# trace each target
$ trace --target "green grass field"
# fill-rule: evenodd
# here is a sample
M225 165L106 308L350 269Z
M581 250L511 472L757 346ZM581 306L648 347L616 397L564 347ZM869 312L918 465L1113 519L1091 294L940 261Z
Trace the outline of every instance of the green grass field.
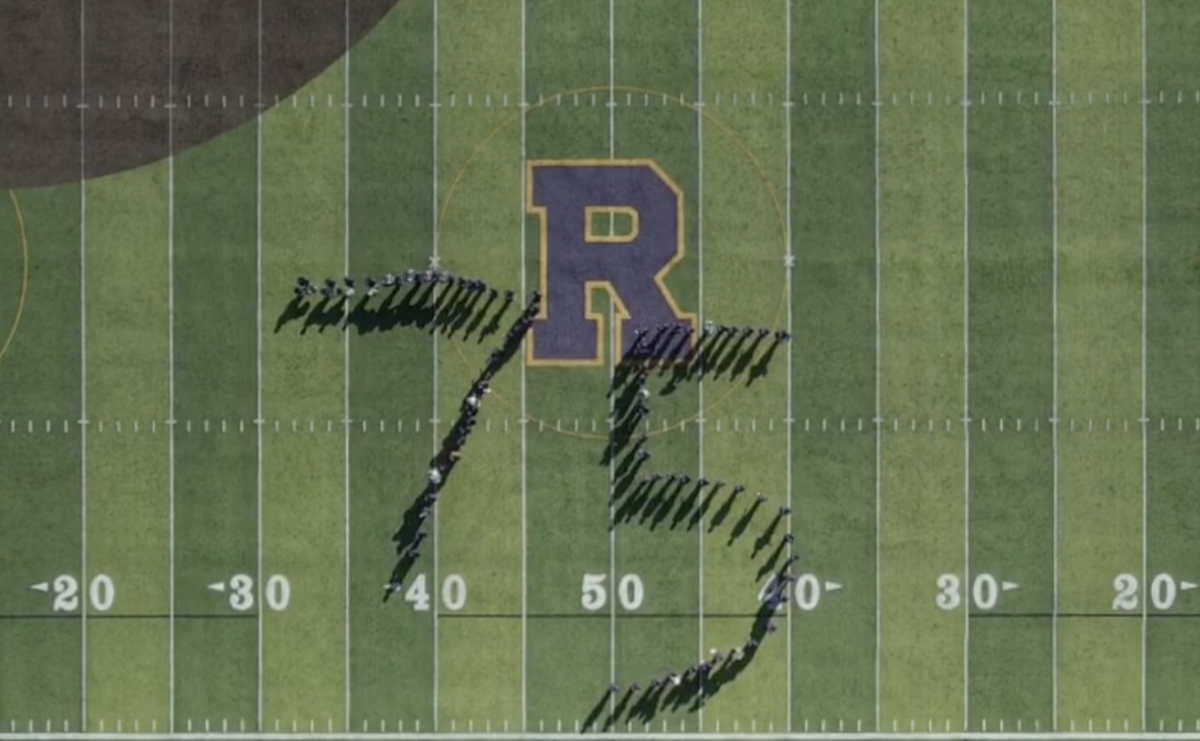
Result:
M299 93L225 136L159 164L77 185L16 192L0 201L0 732L576 733L590 716L598 730L725 733L1200 732L1195 653L1200 644L1200 508L1189 502L1200 444L1200 4L1190 0L404 0L365 40ZM528 295L542 275L539 219L526 208L528 160L653 160L684 192L685 257L665 279L680 307L707 320L795 333L756 373L737 368L666 388L670 375L652 374L647 471L682 472L749 487L739 500L657 496L652 509L610 529L615 468L604 463L614 345L604 333L602 364L550 368L516 359L498 374L476 430L436 506L427 546L396 599L379 600L397 555L390 539L477 372L500 338L414 328L276 326L298 276L378 275L431 264ZM774 550L800 555L797 587L745 670L701 694L632 716L623 691L748 639ZM747 495L760 490L771 498L749 519ZM756 547L781 504L795 509Z

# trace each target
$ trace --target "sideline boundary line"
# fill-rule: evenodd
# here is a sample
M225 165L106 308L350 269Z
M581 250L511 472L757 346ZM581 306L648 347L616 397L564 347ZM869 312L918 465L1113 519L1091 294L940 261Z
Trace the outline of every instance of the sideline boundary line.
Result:
M747 734L680 733L631 733L591 734L598 736L616 736L629 741L728 741L732 739L788 741L1200 741L1200 733L1160 731L1156 733L1062 733L1058 730L1047 733L944 733L762 733ZM345 741L528 741L530 734L518 733L422 733L418 734L376 733L287 733L253 734L236 733L174 734L39 733L29 734L0 734L0 741L324 741L330 739ZM580 733L535 733L535 737L541 741L579 741Z

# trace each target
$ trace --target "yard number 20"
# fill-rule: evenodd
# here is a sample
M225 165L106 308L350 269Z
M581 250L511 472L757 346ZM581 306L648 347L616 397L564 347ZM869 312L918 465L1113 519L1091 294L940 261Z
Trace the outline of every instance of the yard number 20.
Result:
M1116 593L1112 603L1112 609L1119 611L1132 611L1138 609L1139 603L1139 597L1138 593L1139 581L1136 576L1127 573L1118 575L1113 582L1113 587ZM1160 573L1150 581L1149 596L1151 605L1158 610L1167 610L1174 606L1179 586L1170 574ZM1184 588L1192 588L1190 584Z
M79 584L75 577L68 575L60 575L53 580L52 587L54 598L51 609L55 612L73 612L79 608ZM103 573L94 577L88 587L88 600L92 609L98 612L107 612L112 608L116 593L112 579Z

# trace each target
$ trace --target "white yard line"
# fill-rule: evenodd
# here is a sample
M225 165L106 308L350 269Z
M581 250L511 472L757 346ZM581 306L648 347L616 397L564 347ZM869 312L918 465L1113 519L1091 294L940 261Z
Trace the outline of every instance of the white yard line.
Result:
M969 71L969 0L963 0L962 39L962 189L962 254L963 258L962 279L962 337L963 357L962 404L964 445L963 502L963 520L964 588L969 590L971 582L970 555L970 507L971 501L970 456L971 429L970 420L970 276L970 243L969 228L970 218L969 197L969 122L970 100ZM963 730L970 730L970 602L968 598L963 610L964 627L962 665L963 685Z
M434 263L439 259L439 186L438 169L439 165L438 148L439 103L438 92L439 58L438 0L432 0L432 66L431 139L432 241L431 250ZM439 731L440 648L439 644L440 600L436 596L432 599L433 607L433 683L432 693L433 713L433 731ZM439 389L438 332L435 325L432 335L432 418L431 423L432 449L435 459L439 450L439 402L438 397ZM432 578L434 589L439 589L439 508L435 506L432 510L433 529L432 536ZM435 284L433 294L435 307L439 296L439 284Z
M167 6L168 20L168 96L167 100L168 136L168 256L168 415L172 423L168 425L169 473L168 489L169 509L169 618L168 622L169 644L169 683L168 728L175 730L176 680L176 627L175 623L176 601L175 515L176 493L176 445L174 421L176 417L175 370L175 166L173 129L174 117L174 0L168 0Z
M698 319L702 328L704 319L704 273L703 250L704 220L704 91L703 0L697 0L697 30L697 221L696 235L698 282ZM705 632L704 615L705 607L704 552L704 520L702 509L697 528L698 534L697 552L698 556L698 661L705 662ZM704 458L705 425L699 422L697 428L698 478L705 475ZM698 403L697 413L699 419L703 419L705 405L704 400L704 375L702 372L697 381ZM704 728L705 707L702 701L698 709L698 727L702 732ZM701 683L699 691L703 695L704 689Z
M263 0L258 0L257 67L256 170L256 350L256 596L258 608L256 619L257 638L256 643L256 723L259 731L264 730L263 703L263 685L264 601L263 492L264 486L263 441L264 410L263 401L263 177L263 120L265 101L263 95Z
M614 593L610 603L610 683L616 683L616 632L617 598L616 551L617 547L615 521L615 457L610 449L608 526L609 532L609 584ZM608 59L609 65L608 94L608 131L609 160L615 159L615 0L608 0ZM609 364L608 372L610 387L615 376L616 356L616 339L615 294L609 294L608 328ZM611 417L615 409L615 394L610 397L609 409ZM615 710L617 698L614 693L610 698L610 713ZM610 213L609 224L610 235L615 232L615 221ZM610 446L612 438L610 433Z
M794 256L792 240L792 90L791 75L792 53L792 30L791 26L792 0L785 0L785 84L784 88L785 110L785 233L787 296L787 329L790 338L793 330L793 305ZM794 506L793 495L792 435L794 422L793 398L793 349L795 342L794 337L788 342L787 357L786 412L785 499L789 506ZM787 616L786 656L787 730L791 732L793 725L793 611L789 608ZM787 554L790 563L795 551L794 543L788 543ZM793 534L792 515L787 518L787 533Z
M1145 590L1148 586L1148 415L1147 392L1147 310L1148 288L1148 196L1147 149L1148 132L1147 79L1147 41L1146 0L1142 0L1141 7L1141 122L1141 251L1142 255L1141 296L1141 391L1140 408L1142 440L1141 453L1142 478L1141 485L1142 507L1142 548L1141 583ZM1147 661L1148 599L1142 598L1140 688L1141 710L1141 731L1147 729Z
M344 474L344 644L344 726L349 731L351 720L351 609L351 557L350 553L351 531L351 449L350 369L351 365L350 332L343 332L344 345L343 390ZM350 127L351 5L350 0L344 0L344 39L345 45L343 75L344 94L343 101L343 275L350 275L350 147L351 131ZM346 305L347 313L353 308L348 298Z
M528 549L527 462L527 421L526 392L527 372L526 357L523 350L519 352L520 384L521 490L522 600L521 617L522 651L522 717L521 730L526 732L530 730L528 723ZM521 185L519 194L520 252L520 296L527 297L526 274L526 210L525 197L527 186L527 87L526 27L527 19L526 0L521 0L521 20L520 37L521 59L521 90L518 102L521 107L520 124L520 159Z
M609 0L608 25L608 84L609 134L608 138L609 150L609 159L615 159L615 108L617 104L615 97L615 0ZM610 235L615 227L610 216Z
M882 398L881 293L882 267L881 222L881 112L882 106L880 40L880 0L875 0L873 12L874 74L874 237L875 259L874 315L875 325L875 596L875 727L877 731L882 727L881 709L882 655L882 620L881 601L882 591L881 556L882 534L881 502L882 498L882 437L883 433Z
M1059 212L1058 151L1057 14L1057 0L1051 0L1051 85L1052 156L1051 161L1052 193L1052 381L1051 437L1052 457L1052 603L1051 634L1051 662L1052 706L1051 729L1058 730L1058 695L1059 561L1059 525L1058 521L1059 507L1059 372L1058 354L1059 342L1058 318Z
M610 455L609 472L609 505L608 509L609 531L609 575L608 580L612 594L609 603L610 651L609 662L610 683L616 683L616 663L617 659L616 634L618 591L616 569L616 529L613 525L615 521L615 456ZM616 336L614 314L610 307L608 329L609 361L609 372L610 388L615 372L615 360ZM610 417L615 425L616 419L611 415L615 410L615 394L609 401ZM617 696L613 693L610 697L609 707L610 713L615 712Z
M80 393L81 417L80 432L81 438L80 449L81 471L80 500L81 534L80 559L80 583L86 584L88 571L87 544L88 521L87 516L88 492L87 462L88 422L87 392L86 287L86 109L83 103L86 99L86 0L80 0L79 8L80 14L80 101L79 113L80 153L80 254L80 368L81 372ZM88 720L88 694L87 689L88 661L88 601L83 598L80 602L81 616L81 684L80 707L82 728L86 731Z

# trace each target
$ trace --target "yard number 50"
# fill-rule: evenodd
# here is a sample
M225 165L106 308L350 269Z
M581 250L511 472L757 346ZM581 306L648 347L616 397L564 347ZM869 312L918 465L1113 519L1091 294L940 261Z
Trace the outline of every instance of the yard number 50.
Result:
M605 587L606 574L584 574L581 591L581 604L584 609L590 611L597 611L603 608L607 602L607 591ZM617 590L618 602L624 610L631 611L637 610L642 604L644 597L644 586L640 577L635 574L626 574L618 581Z

